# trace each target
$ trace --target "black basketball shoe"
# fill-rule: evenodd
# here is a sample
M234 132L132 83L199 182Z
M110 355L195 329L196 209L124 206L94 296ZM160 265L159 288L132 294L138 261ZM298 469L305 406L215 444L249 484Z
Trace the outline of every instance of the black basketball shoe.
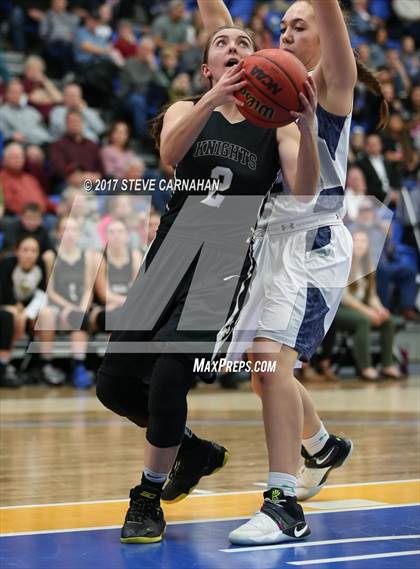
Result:
M212 474L218 471L227 463L229 456L227 449L211 441L202 440L199 446L193 449L186 451L179 451L174 466L169 474L168 481L163 490L162 495L162 501L169 503L174 503L182 500L190 494L198 484L201 478Z
M303 447L301 453L305 460L304 464L299 471L297 477L297 486L296 491L297 499L303 501L308 499L320 492L332 470L342 466L351 455L353 450L353 444L351 440L337 437L331 434L322 450L311 457Z
M130 489L130 505L126 515L125 521L121 531L121 536L120 541L123 543L155 543L162 540L164 533L166 524L164 518L163 512L160 506L160 500L159 495L154 488L144 485L140 485Z
M250 520L229 534L229 539L231 543L238 545L264 545L275 544L288 541L304 540L311 532L306 522L302 508L297 502L296 497L286 496L281 489L272 488L264 493L264 502L260 511L253 516Z

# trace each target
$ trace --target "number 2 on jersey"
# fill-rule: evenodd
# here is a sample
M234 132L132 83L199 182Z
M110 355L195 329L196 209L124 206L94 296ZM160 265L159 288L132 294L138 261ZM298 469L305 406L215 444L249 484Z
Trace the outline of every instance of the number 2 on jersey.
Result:
M213 207L219 207L224 200L224 196L220 195L221 192L225 192L230 188L233 178L233 172L229 168L218 166L213 168L210 174L211 178L219 181L218 189L214 192L210 192L208 196L201 202Z

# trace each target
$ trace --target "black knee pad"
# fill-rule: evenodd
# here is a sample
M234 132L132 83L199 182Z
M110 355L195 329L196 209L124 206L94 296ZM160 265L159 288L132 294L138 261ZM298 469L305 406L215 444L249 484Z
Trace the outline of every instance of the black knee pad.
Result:
M0 349L7 351L11 349L13 337L14 327L14 319L13 314L5 310L0 310Z
M97 374L96 394L98 398L104 406L123 417L127 418L139 427L145 428L148 424L148 386L144 384L140 378L135 378L109 374L103 371L99 370Z
M193 380L193 365L192 360L184 356L168 356L160 356L156 361L150 383L149 408L149 423L146 437L149 443L156 447L165 448L180 444L184 434L187 412L187 403L186 398Z

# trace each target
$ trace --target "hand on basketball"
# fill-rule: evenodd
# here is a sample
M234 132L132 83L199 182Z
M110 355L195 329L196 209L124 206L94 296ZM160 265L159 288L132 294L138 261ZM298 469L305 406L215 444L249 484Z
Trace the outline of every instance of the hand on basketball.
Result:
M242 67L243 65L243 61L241 61L237 64L228 68L215 85L209 90L207 94L215 108L228 102L234 102L239 106L243 106L243 103L234 97L234 93L246 85L247 81L243 79L245 72Z
M309 76L308 79L305 83L306 95L302 92L299 94L299 98L304 108L302 112L290 111L290 115L296 120L296 123L300 131L312 131L314 127L314 123L317 103L317 90L316 85L312 77Z

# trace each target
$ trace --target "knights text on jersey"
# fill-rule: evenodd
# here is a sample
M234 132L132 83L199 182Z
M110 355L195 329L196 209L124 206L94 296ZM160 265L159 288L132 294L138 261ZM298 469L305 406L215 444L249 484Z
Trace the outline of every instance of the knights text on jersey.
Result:
M204 182L217 182L217 193L225 195L265 195L275 181L279 168L278 146L276 136L276 129L265 129L254 126L246 120L232 124L219 111L214 111L195 142L176 168L176 180L190 182L184 186L193 190L175 189L167 208L167 212L161 218L160 232L167 233L189 195L205 195L212 191L213 184Z

